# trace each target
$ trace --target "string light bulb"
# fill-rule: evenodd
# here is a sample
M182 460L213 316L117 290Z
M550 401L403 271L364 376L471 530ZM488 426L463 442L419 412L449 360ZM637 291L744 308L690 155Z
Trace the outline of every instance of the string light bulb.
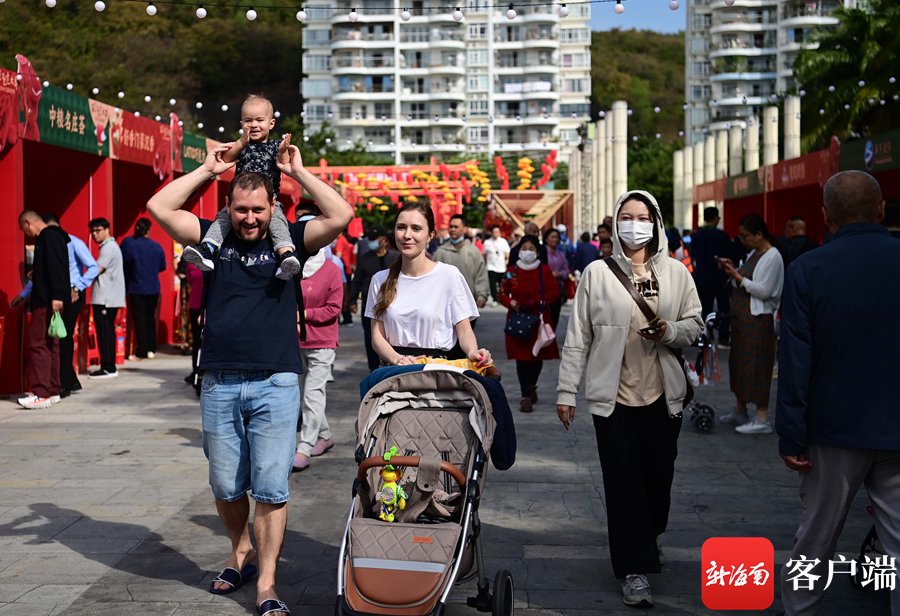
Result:
M864 80L859 80L858 83L858 87L862 88L863 87L867 84L866 83Z
M304 22L307 18L307 12L306 14L305 8L301 7L301 8L296 14L296 19L300 22Z
M227 104L223 104L221 107L221 110L224 112L228 111L228 106Z
M146 8L146 14L149 16L155 16L157 13L157 7L152 3L150 3Z
M71 83L67 83L66 88L68 91L72 91L74 87L75 86Z
M104 1L102 0L97 0L94 5L95 10L98 12L102 12L106 9L106 5Z
M224 133L225 130L223 126L219 126L218 128L218 132L220 133Z
M123 99L125 96L125 95L124 91L119 91L117 95L119 99Z
M196 109L198 109L198 110L203 108L203 103L201 102L197 102L195 105Z
M98 95L100 91L99 88L94 87L92 90L92 94L97 95Z
M403 9L400 14L400 17L402 21L407 22L411 19L411 14L409 10L407 9Z
M561 4L558 10L558 14L560 18L564 18L568 16L570 13L570 11L566 4Z
M252 8L251 8L247 10L246 14L246 18L250 21L254 21L257 19L258 15L256 11Z
M204 19L207 15L207 10L202 6L201 6L196 9L195 14L198 19Z
M169 98L169 105L172 106L176 105L176 100L175 98L171 98L170 100Z
M453 12L452 15L453 20L458 22L462 20L464 16L461 10L460 10L458 6Z
M614 11L616 14L620 14L624 13L625 9L623 3L622 5L621 0L616 0L616 6L614 7Z
M735 2L735 0L724 0L724 4L729 7L733 6Z
M680 7L680 4L678 0L671 0L668 4L669 9L673 11L677 11Z
M48 8L53 8L56 6L57 2L56 0L46 0L45 3Z
M203 122L198 122L197 127L197 128L202 130L204 126Z
M358 21L359 16L355 8L351 8L351 10L348 15L348 19L350 22L354 22Z
M509 20L513 20L517 17L517 13L512 3L510 3L509 6L508 10L506 12L506 18Z

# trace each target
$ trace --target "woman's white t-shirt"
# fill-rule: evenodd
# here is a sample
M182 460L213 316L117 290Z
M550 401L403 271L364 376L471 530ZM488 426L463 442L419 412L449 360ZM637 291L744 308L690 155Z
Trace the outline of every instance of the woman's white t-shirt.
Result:
M478 318L479 314L475 301L462 273L455 266L437 262L431 272L418 277L407 276L400 273L397 283L397 291L394 301L380 317L376 317L373 310L378 300L379 290L388 277L389 270L382 270L372 277L365 316L382 321L387 341L393 346L449 350L458 342L454 326L462 320Z

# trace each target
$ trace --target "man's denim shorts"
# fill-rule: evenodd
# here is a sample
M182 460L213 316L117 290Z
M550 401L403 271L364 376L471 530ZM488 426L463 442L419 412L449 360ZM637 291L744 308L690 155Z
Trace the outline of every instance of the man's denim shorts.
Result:
M272 504L285 503L289 497L289 480L296 443L296 433L300 404L299 382L297 373L259 370L206 370L201 387L201 409L204 453L209 461L209 481L215 498L231 502L242 497L249 488L253 500Z

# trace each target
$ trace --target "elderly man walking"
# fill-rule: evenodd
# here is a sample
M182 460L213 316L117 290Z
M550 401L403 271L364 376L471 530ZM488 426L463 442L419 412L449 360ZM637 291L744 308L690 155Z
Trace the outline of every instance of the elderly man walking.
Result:
M226 200L232 227L218 254L218 262L208 282L206 316L199 366L204 372L200 400L204 451L209 461L209 478L218 513L232 544L225 568L208 589L215 594L230 594L257 574L256 604L260 614L282 615L291 613L276 593L276 571L287 520L288 480L296 444L296 429L300 404L298 376L303 371L297 331L299 298L296 283L275 278L278 263L267 234L276 198L269 177L245 172L231 181ZM308 221L288 225L301 262L334 240L352 218L352 208L326 184L304 168L298 148L283 141L278 153L278 169L295 179L316 202L322 214ZM204 183L234 166L221 158L232 144L223 144L210 151L203 166L163 187L148 203L148 210L170 236L183 244L196 244L212 223L180 209ZM255 501L254 524L255 549L250 537L248 492Z
M860 486L865 486L873 507L878 535L887 555L900 561L900 410L897 386L900 378L900 243L879 224L884 216L884 200L875 178L860 171L846 171L833 176L824 187L824 216L835 237L832 242L799 256L788 270L783 293L776 420L780 455L789 468L799 472L803 516L789 562L782 569L782 600L787 616L813 616L821 599L838 538L852 502ZM900 616L900 585L891 591L892 616ZM812 575L819 575L811 589L802 579Z

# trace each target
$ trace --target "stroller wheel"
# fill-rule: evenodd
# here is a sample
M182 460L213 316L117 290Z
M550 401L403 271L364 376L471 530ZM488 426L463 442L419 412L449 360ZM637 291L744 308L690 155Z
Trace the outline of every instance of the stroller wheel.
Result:
M857 562L856 574L849 578L852 584L859 590L867 591L874 590L874 586L870 584L863 586L863 583L865 574L864 570L860 565L865 562L867 557L872 560L879 556L883 556L885 552L879 542L876 527L873 525L862 544Z
M494 581L494 591L491 602L491 608L492 616L512 616L514 608L513 600L514 600L513 580L512 575L508 570L501 570L497 572Z
M697 431L703 434L709 433L713 430L714 424L714 413L711 407L704 405L696 405L693 410L693 422Z

